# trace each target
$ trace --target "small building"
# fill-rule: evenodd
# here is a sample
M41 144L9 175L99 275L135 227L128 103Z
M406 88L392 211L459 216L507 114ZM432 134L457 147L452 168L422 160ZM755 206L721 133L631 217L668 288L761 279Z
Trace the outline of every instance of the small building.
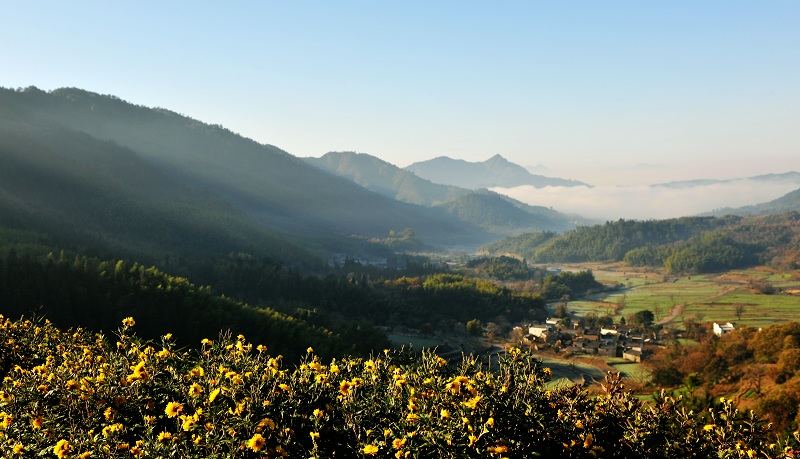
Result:
M546 324L534 324L529 326L528 333L538 340L545 342L551 342L555 341L557 337L557 333L556 329L552 325Z
M729 322L725 324L719 324L715 322L713 325L713 330L714 334L720 337L734 330L735 328L734 324Z
M638 350L629 349L624 351L622 357L627 360L634 362L641 362L642 358L642 352Z

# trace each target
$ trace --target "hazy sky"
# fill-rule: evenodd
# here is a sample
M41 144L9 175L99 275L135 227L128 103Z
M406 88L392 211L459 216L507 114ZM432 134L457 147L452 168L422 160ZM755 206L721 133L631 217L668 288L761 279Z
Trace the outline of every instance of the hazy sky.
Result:
M288 1L218 2L198 1L74 2L4 1L0 13L0 86L54 88L69 86L117 96L133 103L167 108L279 147L297 156L319 156L331 150L350 150L372 154L400 166L442 155L479 162L497 153L524 166L543 164L555 175L596 184L637 184L704 177L727 178L800 169L800 1L707 1L685 2L641 1L503 1Z

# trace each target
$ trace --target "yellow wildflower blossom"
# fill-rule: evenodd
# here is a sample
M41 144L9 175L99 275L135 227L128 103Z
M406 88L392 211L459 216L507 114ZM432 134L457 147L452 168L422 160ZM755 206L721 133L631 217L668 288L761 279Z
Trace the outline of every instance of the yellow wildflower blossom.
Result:
M197 383L193 383L190 387L188 392L191 397L196 398L200 396L203 392L204 390L201 385Z
M68 441L64 439L60 439L56 444L53 449L53 453L59 458L64 458L68 456L72 449L72 447Z
M246 442L246 446L254 452L258 452L265 447L266 442L265 438L260 434L256 433Z
M169 418L174 417L180 415L183 411L183 407L180 403L172 401L168 403L165 409L165 413Z
M366 444L362 450L363 453L369 455L375 455L377 454L379 450L378 446L372 444L368 444L367 446Z

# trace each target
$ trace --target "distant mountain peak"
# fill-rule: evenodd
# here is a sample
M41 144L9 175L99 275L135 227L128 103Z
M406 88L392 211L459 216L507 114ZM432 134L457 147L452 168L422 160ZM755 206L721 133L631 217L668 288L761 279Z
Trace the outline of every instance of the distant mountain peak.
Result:
M533 186L539 188L547 186L586 186L587 184L573 180L553 178L532 174L523 167L508 160L498 153L483 162L473 162L441 156L427 161L417 162L404 169L432 182L475 190L483 188L499 187L508 188L525 185Z

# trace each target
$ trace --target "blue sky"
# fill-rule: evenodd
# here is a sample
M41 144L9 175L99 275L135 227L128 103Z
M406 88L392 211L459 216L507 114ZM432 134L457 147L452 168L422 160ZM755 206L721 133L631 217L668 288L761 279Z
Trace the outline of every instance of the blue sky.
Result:
M704 177L727 178L800 169L800 1L601 2L371 1L308 2L310 1L182 2L6 1L0 16L0 86L51 89L68 86L116 96L137 104L163 107L277 146L297 156L317 156L336 150L365 152L401 166L442 155L478 162L499 154L523 166L543 165L554 175L600 184L635 184Z

